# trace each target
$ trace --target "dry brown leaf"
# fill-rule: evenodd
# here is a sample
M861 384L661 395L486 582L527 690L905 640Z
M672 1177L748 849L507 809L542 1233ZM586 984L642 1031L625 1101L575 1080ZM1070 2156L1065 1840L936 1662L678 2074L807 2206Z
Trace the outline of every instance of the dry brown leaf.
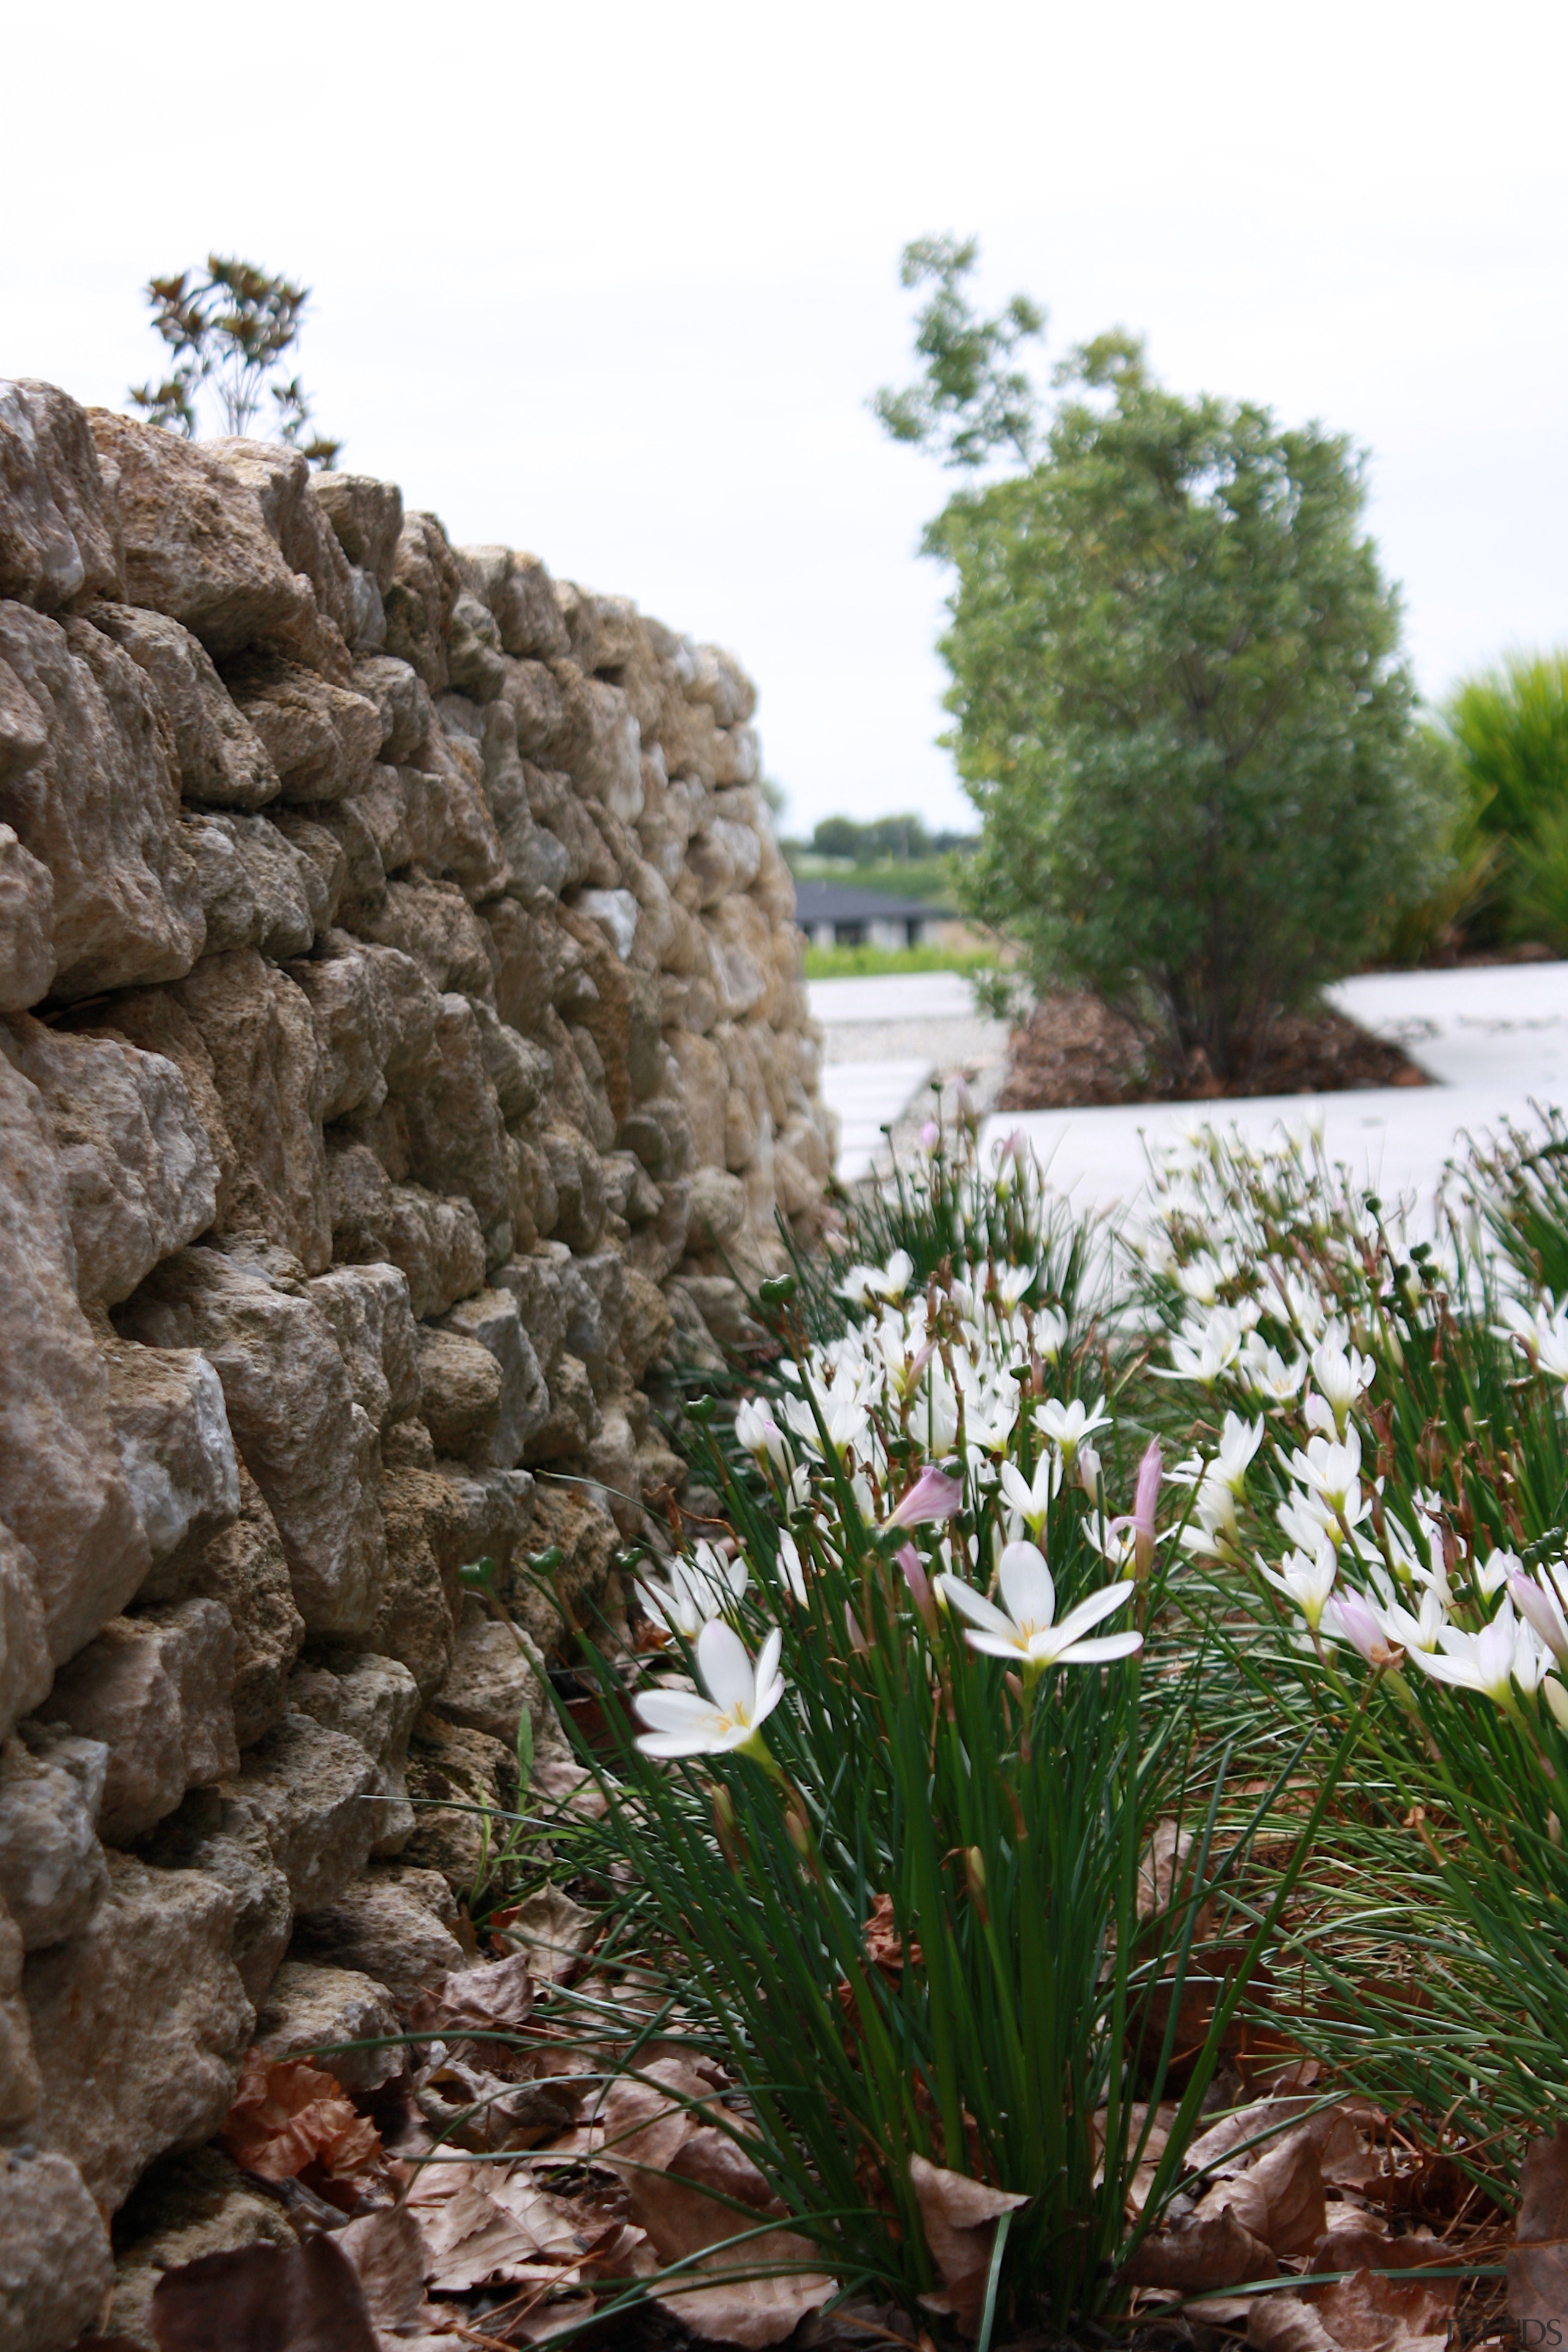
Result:
M906 1964L914 1969L924 1966L923 1951L918 1940L911 1937L907 1946L896 1928L891 1894L882 1893L874 1897L871 1915L863 1927L867 1958L870 1964L897 1979Z
M695 2258L692 2286L661 2289L658 2298L695 2334L711 2340L760 2347L781 2342L832 2292L835 2281L812 2266L820 2259L809 2241L783 2228L731 2249L724 2243L753 2225L749 2217L784 2216L761 2173L731 2136L740 2122L717 2105L712 2084L679 2058L654 2058L645 2070L651 2081L617 2080L609 2086L598 2115L605 2139L597 2159L615 2170L626 2188L632 2220L661 2264ZM713 2272L796 2266L776 2278L714 2281ZM707 2119L711 2113L722 2114L726 2128Z
M573 1975L598 1932L598 1916L579 1906L553 1885L547 1885L505 1916L501 1933L538 1979L563 1979Z
M1327 2218L1324 2188L1318 2158L1318 2135L1312 2123L1299 2127L1230 2179L1215 2181L1196 2205L1194 2220L1200 2224L1229 2209L1250 2233L1271 2250L1277 2268L1279 2260L1310 2253L1324 2231Z
M1027 2194L1004 2191L938 2166L917 2155L910 2158L910 2174L928 2247L942 2283L941 2292L920 2299L933 2313L951 2315L963 2333L973 2336L979 2326L998 2219L1029 2202Z
M1519 2323L1555 2323L1560 2326L1568 2320L1568 2123L1560 2122L1552 2137L1531 2141L1521 2174L1521 2200L1514 2246L1508 2254L1508 2307L1510 2316Z
M213 2253L163 2273L153 2294L149 2320L162 2352L378 2352L376 2337L355 2270L332 2237L321 2235L289 2249L264 2243Z
M374 2126L358 2115L334 2077L297 2059L270 2063L253 2046L246 2054L237 2093L219 2136L235 2162L271 2181L292 2178L314 2165L330 2179L345 2179L367 2170L380 2154L382 2141Z
M396 2206L354 2220L335 2235L335 2242L353 2265L374 2325L380 2331L406 2330L416 2321L428 2318L423 2286L430 2267L430 2252L416 2221L405 2206Z
M1190 2221L1185 2227L1151 2232L1139 2246L1122 2273L1129 2284L1194 2293L1211 2292L1276 2275L1273 2251L1248 2230L1228 2204L1217 2215Z
M447 1975L439 1985L421 1995L410 2012L411 2022L421 2031L466 2025L480 2029L516 2031L527 2022L533 2008L534 1982L526 1954L520 1953Z
M1317 2294L1316 2306L1331 2340L1345 2352L1446 2352L1459 2282L1439 2282L1378 2270L1363 2269Z
M1316 2309L1295 2294L1281 2294L1257 2297L1248 2317L1247 2344L1261 2352L1342 2352L1334 2338L1329 2335Z

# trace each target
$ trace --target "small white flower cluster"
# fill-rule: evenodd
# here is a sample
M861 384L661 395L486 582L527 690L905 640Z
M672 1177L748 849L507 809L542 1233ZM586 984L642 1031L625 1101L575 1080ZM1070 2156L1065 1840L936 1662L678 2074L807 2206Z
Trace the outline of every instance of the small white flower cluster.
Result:
M1399 1669L1406 1660L1435 1681L1479 1691L1510 1711L1538 1690L1568 1729L1568 1691L1549 1670L1568 1664L1568 1563L1553 1562L1529 1574L1514 1551L1493 1548L1481 1559L1455 1528L1456 1505L1430 1487L1395 1493L1386 1475L1367 1475L1381 1444L1372 1399L1391 1394L1399 1379L1402 1347L1367 1268L1371 1212L1331 1176L1305 1137L1269 1155L1204 1129L1167 1156L1159 1171L1162 1219L1139 1244L1145 1266L1166 1282L1175 1316L1163 1376L1216 1401L1231 1395L1216 1450L1182 1462L1171 1475L1194 1490L1181 1541L1195 1556L1245 1568L1248 1546L1241 1517L1250 1479L1269 1488L1252 1507L1272 1517L1286 1543L1274 1560L1254 1549L1253 1564L1300 1621L1307 1647L1346 1642L1379 1668ZM1568 1384L1568 1307L1509 1301L1498 1336L1511 1339L1531 1370Z

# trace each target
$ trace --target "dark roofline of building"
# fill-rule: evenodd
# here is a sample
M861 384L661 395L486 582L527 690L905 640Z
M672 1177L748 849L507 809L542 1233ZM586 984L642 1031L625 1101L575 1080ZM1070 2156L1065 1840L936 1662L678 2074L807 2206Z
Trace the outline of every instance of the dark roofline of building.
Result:
M795 887L796 921L806 926L823 922L939 920L951 919L953 910L942 905L893 896L875 889L816 881L798 881Z

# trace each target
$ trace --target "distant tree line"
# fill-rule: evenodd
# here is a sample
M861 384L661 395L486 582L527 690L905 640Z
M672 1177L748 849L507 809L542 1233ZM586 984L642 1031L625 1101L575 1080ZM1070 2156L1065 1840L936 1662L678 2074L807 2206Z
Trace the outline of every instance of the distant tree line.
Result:
M818 821L808 842L789 844L816 856L867 865L883 862L916 863L973 847L973 835L949 830L930 830L918 815L904 814L860 823L840 815Z

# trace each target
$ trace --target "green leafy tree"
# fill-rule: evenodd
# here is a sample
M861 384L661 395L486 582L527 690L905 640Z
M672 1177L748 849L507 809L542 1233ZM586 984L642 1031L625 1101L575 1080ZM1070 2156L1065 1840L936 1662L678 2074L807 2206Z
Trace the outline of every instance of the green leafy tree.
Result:
M1446 707L1447 729L1465 783L1472 830L1493 853L1499 880L1474 929L1497 936L1538 939L1558 949L1568 949L1568 652L1535 656L1515 656L1499 670L1462 683Z
M247 436L270 400L277 437L300 448L312 465L330 469L343 445L311 432L311 404L298 375L285 380L280 362L298 344L310 290L244 261L209 255L205 278L192 271L150 282L144 290L158 333L171 354L171 371L163 383L132 388L128 398L152 422L195 438L199 427L198 398L206 390L216 399L226 434Z
M1257 405L1173 395L1151 377L1141 341L1115 331L1073 352L1055 374L1060 398L1043 430L1026 414L1036 397L1010 362L1035 308L1016 299L993 321L973 319L962 287L975 248L949 243L909 248L904 277L936 280L918 329L923 383L874 404L890 432L972 467L1006 449L1029 459L1022 470L960 492L929 528L924 546L956 574L942 649L951 672L952 749L983 827L965 886L973 911L1024 944L1039 983L1084 982L1137 1020L1153 1049L1180 1075L1201 1049L1216 1077L1245 1076L1277 1013L1361 961L1403 903L1428 887L1436 814L1433 763L1415 748L1411 684L1399 658L1399 608L1363 530L1364 462L1344 438L1314 426L1287 430Z

